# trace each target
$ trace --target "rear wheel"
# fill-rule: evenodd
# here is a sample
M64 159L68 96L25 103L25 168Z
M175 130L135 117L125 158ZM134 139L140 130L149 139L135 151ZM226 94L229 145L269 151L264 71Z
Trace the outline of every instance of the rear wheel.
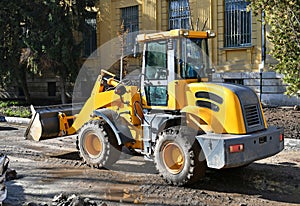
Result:
M178 185L190 184L200 179L205 174L206 164L204 156L201 152L201 148L197 142L194 137L190 137L182 132L178 127L172 127L163 131L160 136L156 144L154 154L154 159L156 167L159 172L163 177L169 184Z
M121 146L118 144L115 136L108 124L104 123L100 120L91 120L84 125L80 130L78 136L77 145L80 155L88 165L97 168L106 167L110 166L116 162L119 158L121 151Z

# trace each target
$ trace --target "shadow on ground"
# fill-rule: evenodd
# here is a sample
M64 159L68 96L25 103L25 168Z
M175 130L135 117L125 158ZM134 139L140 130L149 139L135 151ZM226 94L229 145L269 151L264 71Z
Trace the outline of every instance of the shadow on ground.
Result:
M66 160L81 160L81 158L78 153L79 152L70 152L72 153L67 153L60 155L54 156L50 156L52 157L61 159Z
M17 128L13 127L9 127L3 126L5 127L1 126L0 127L0 131L6 131L19 130Z
M254 163L244 168L217 170L208 170L206 175L203 180L189 186L194 189L202 189L219 192L244 194L249 195L257 195L264 199L289 203L300 203L300 176L299 178L300 169L291 164L283 165L276 165L266 164Z
M287 162L283 162L277 165L273 164L252 163L248 167L233 169L215 170L211 169L207 170L206 176L201 180L193 185L183 187L180 189L188 191L191 189L195 190L200 193L204 190L207 191L233 194L235 193L244 195L257 196L261 199L270 200L285 203L293 203L300 204L300 169L294 164ZM108 170L106 169L96 169L86 170L85 172L87 179L81 181L93 180L90 178L98 176L102 182L113 182L117 184L125 184L148 185L151 187L168 188L176 188L163 183L162 179L158 177L154 162L144 161L142 157L133 156L126 154L122 154L121 159ZM77 152L74 152L52 157L70 160L81 160Z
M2 205L5 206L10 206L21 205L25 202L24 191L23 187L19 185L16 184L16 181L12 180L13 181L7 181L5 184L7 188L7 198L4 200Z

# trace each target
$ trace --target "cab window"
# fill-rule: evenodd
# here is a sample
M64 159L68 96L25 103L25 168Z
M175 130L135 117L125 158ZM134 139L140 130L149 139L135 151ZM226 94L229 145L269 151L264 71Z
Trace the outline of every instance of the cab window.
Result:
M152 80L166 80L167 78L167 42L165 41L158 41L156 42L152 42L148 43L147 48L146 55L146 59L145 74L147 79Z
M181 78L186 79L194 79L204 77L206 77L205 70L207 66L206 58L206 56L207 58L205 46L206 48L205 40L203 39L192 39L182 38L181 41L181 47L180 60L179 65L180 63L180 72Z

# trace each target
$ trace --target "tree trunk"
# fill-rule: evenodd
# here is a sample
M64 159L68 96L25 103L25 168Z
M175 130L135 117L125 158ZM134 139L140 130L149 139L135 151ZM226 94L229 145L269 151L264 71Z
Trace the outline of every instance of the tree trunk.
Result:
M18 74L18 78L22 87L23 92L25 97L25 100L27 104L31 104L31 98L30 93L28 88L27 77L26 69L26 65L22 64L19 67L19 72L17 72Z
M30 93L28 88L27 79L24 83L23 81L22 87L24 94L26 103L29 104L33 103L31 102L31 98Z

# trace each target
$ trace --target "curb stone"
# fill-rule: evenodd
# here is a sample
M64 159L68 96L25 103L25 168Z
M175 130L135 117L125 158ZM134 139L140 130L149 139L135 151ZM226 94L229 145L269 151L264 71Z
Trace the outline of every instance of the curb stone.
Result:
M14 117L10 117L0 116L0 122L4 122L16 124L29 124L30 120L29 118Z
M300 139L294 139L286 138L285 137L284 142L285 147L294 148L299 148L300 150Z

